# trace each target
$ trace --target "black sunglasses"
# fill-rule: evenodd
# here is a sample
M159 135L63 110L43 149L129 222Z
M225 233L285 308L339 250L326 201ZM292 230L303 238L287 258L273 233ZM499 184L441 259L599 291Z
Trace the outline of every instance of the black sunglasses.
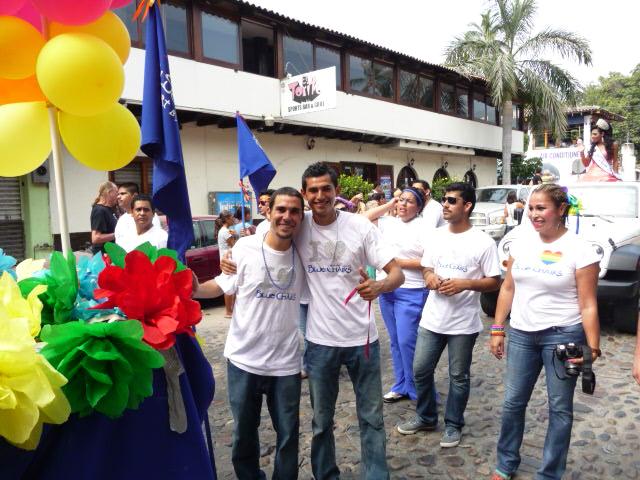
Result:
M450 205L454 205L456 204L459 197L447 196L443 196L441 200L441 203L449 203Z
M268 205L270 203L267 201L259 201L259 205L262 206Z

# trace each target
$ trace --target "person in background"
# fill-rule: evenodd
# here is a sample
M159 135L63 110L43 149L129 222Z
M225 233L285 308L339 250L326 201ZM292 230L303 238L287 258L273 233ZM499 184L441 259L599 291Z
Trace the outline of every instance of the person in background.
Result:
M455 447L461 442L464 415L470 392L470 372L474 345L483 326L480 316L480 293L498 290L500 273L496 242L487 234L472 227L469 219L476 202L475 190L468 183L453 183L447 186L443 199L443 215L449 224L435 230L429 237L429 242L421 262L425 283L430 292L423 312L418 331L413 368L418 399L415 418L397 426L398 433L409 435L422 431L434 431L438 424L438 414L434 381L434 371L446 346L448 351L449 389L444 415L445 429L439 445L444 448Z
M219 251L219 257L221 261L229 250L233 247L238 237L232 228L235 222L234 216L227 210L221 212L219 216L216 220L217 236L217 240ZM231 318L232 316L234 301L234 294L229 294L231 295L224 294L225 312L224 318Z
M579 177L579 181L584 182L613 182L622 180L619 174L618 146L613 139L611 126L603 119L599 119L591 132L591 145L587 155L584 154L585 147L580 139L578 139L577 146L583 165L587 168L586 172Z
M517 195L515 191L510 191L507 195L506 203L504 209L504 222L506 225L506 229L505 234L507 233L516 226L519 225L521 217L521 210L524 209L524 205L521 201L517 199ZM520 209L520 215L517 215L517 210Z
M529 200L527 211L533 227L511 244L506 277L499 294L494 323L491 329L490 351L499 360L505 355L505 323L510 312L510 340L508 344L504 402L502 412L502 425L497 446L497 465L492 480L510 479L516 472L520 464L520 448L524 433L526 408L541 371L544 366L549 409L549 424L542 454L542 462L535 479L561 479L565 470L573 420L573 400L577 377L566 375L563 363L555 354L556 346L570 343L590 349L593 360L600 357L600 333L596 295L599 266L599 256L588 242L568 231L566 224L569 205L566 191L556 184L544 184L535 189ZM582 359L571 359L570 363L579 363Z
M542 184L542 167L538 166L540 167L536 167L535 172L529 184L530 185L537 185Z
M238 205L235 212L234 217L236 221L232 228L235 232L237 237L241 237L255 234L256 230L255 226L252 225L251 220L251 209L247 206L243 207ZM244 220L243 217L243 211L244 213Z
M418 328L423 308L428 294L422 274L421 260L424 252L426 232L422 224L423 219L419 216L424 206L424 197L421 191L408 186L402 191L400 196L378 208L368 211L365 215L377 225L385 242L396 252L396 261L402 269L406 281L400 287L391 292L380 294L379 305L385 325L389 334L395 382L383 399L384 403L392 403L405 399L417 400L417 395L414 380L413 365ZM397 217L384 214L397 209ZM379 272L378 277L384 277L384 272Z
M262 399L265 394L273 426L277 435L273 474L273 479L294 480L298 477L299 409L301 391L300 356L297 317L300 296L306 284L304 269L292 240L303 219L303 198L296 189L284 187L271 194L271 213L270 228L264 236L247 236L239 239L233 249L233 257L237 265L237 274L229 275L223 274L199 286L194 296L198 298L217 297L224 293L236 295L236 302L224 349L224 355L227 359L229 401L234 421L232 461L236 476L241 480L251 480L267 478L260 468L261 453L258 432L261 416Z
M117 202L117 186L113 183L108 181L99 185L98 195L93 204L90 217L92 253L103 252L105 243L115 240L115 230L117 218L114 210Z
M118 219L115 229L115 242L119 244L126 242L125 237L130 236L135 237L137 234L136 223L132 215L131 207L131 203L134 196L139 194L139 189L137 184L132 182L124 182L118 186L118 207L122 213ZM158 216L154 214L152 220L153 226L160 228L161 226Z
M271 197L274 191L273 189L267 189L259 194L258 199L258 209L260 214L266 218L256 226L256 234L262 237L269 231L270 225L270 218L269 214L270 210L270 203Z
M153 224L154 210L152 199L149 195L143 194L137 194L132 200L130 205L131 213L135 226L136 231L134 235L130 234L116 240L116 243L123 247L125 251L130 252L143 243L148 242L156 248L166 248L167 244L168 234L159 226Z
M440 227L446 223L443 217L443 209L442 205L432 199L430 186L428 181L418 179L413 181L411 187L421 190L425 198L425 205L421 216L424 218L424 225L427 229Z

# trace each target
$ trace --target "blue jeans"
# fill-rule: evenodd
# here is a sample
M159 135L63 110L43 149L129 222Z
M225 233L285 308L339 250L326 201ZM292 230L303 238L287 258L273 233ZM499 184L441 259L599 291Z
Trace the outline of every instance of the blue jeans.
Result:
M549 423L544 446L542 464L536 475L536 479L560 479L565 471L573 419L573 401L576 377L566 377L562 363L554 358L554 347L559 344L572 342L579 346L586 343L582 323L568 327L555 327L536 332L529 332L513 329L509 330L507 349L507 368L505 394L502 418L502 425L497 447L497 469L506 474L513 474L517 469L521 460L519 452L523 438L526 407L543 366L545 370L549 408Z
M360 432L362 463L361 476L369 480L385 480L390 478L386 460L386 435L384 427L380 365L380 352L379 341L370 344L369 359L365 358L365 346L347 347L331 347L308 342L306 357L308 368L310 395L313 411L311 457L313 475L316 480L338 479L340 475L335 456L334 422L335 406L339 388L339 378L341 365L345 364L354 388Z
M385 325L389 334L393 368L395 379L395 383L390 390L398 394L409 396L412 400L416 400L417 396L413 373L413 364L418 328L423 308L429 291L425 288L399 288L391 292L381 294L379 298L379 305Z
M299 328L302 334L303 340L303 363L302 367L305 371L307 370L306 355L307 346L306 335L306 330L308 311L308 304L301 303L299 307Z
M470 334L450 335L435 333L419 326L413 369L418 397L416 408L418 418L425 424L437 424L438 416L434 383L434 372L444 348L448 346L449 374L449 389L445 411L445 425L461 429L464 425L464 415L470 392L470 370L473 350L478 334Z
M227 381L230 406L234 420L232 451L232 461L237 478L241 480L265 479L267 475L259 468L260 450L258 428L260 423L263 393L267 398L267 405L277 437L274 465L273 479L296 479L298 474L299 410L301 387L300 374L279 377L258 375L247 372L227 361Z

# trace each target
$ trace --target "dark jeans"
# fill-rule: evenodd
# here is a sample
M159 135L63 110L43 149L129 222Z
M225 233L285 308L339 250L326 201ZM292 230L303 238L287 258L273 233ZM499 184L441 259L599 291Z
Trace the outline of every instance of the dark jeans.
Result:
M313 437L311 447L311 458L313 475L316 480L338 479L340 475L336 462L335 452L334 423L335 406L339 387L339 379L341 364L346 366L355 391L356 401L356 410L359 422L362 460L361 476L369 480L385 480L390 478L386 460L386 435L384 427L380 365L380 352L379 341L370 344L369 358L365 358L365 346L347 347L329 347L309 342L306 354L307 360L311 401L313 412Z
M461 430L464 425L464 415L470 392L470 368L472 360L472 353L478 334L470 334L450 335L435 333L419 326L413 367L416 387L418 396L416 410L421 421L428 424L437 424L438 417L434 384L434 372L444 348L448 346L449 372L449 389L445 411L445 424Z
M305 371L307 370L306 357L307 344L306 335L306 330L308 311L308 304L301 303L299 307L299 314L300 312L299 321L299 328L302 334L303 340L303 362L302 367Z
M247 372L227 361L227 378L229 399L234 422L232 453L232 461L237 478L241 480L266 479L264 472L259 468L260 450L258 430L262 405L262 394L266 395L268 408L277 437L274 465L273 479L291 480L297 478L298 474L299 407L301 390L301 381L300 374L279 377L258 375Z
M536 475L535 479L560 479L565 471L573 419L573 399L577 377L566 377L562 363L554 358L554 346L571 342L580 345L586 344L582 324L565 327L555 327L537 332L527 332L511 328L509 332L507 347L507 371L501 430L497 448L497 467L502 473L513 474L517 469L521 461L519 451L523 438L526 407L543 366L545 370L549 408L549 424L544 444L542 464Z

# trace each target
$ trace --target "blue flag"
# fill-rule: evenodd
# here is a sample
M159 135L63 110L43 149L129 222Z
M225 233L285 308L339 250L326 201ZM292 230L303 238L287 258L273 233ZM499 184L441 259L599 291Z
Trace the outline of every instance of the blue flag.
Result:
M153 177L153 199L155 206L167 216L169 227L168 247L177 250L180 258L184 261L184 254L194 241L192 219L183 160L177 115L172 92L171 80L161 16L157 2L150 8L146 30L146 48L141 130L142 134L142 151L154 161Z
M247 175L257 198L261 191L266 190L277 172L260 145L240 115L236 113L237 127L237 136L239 156L240 176L240 181Z

